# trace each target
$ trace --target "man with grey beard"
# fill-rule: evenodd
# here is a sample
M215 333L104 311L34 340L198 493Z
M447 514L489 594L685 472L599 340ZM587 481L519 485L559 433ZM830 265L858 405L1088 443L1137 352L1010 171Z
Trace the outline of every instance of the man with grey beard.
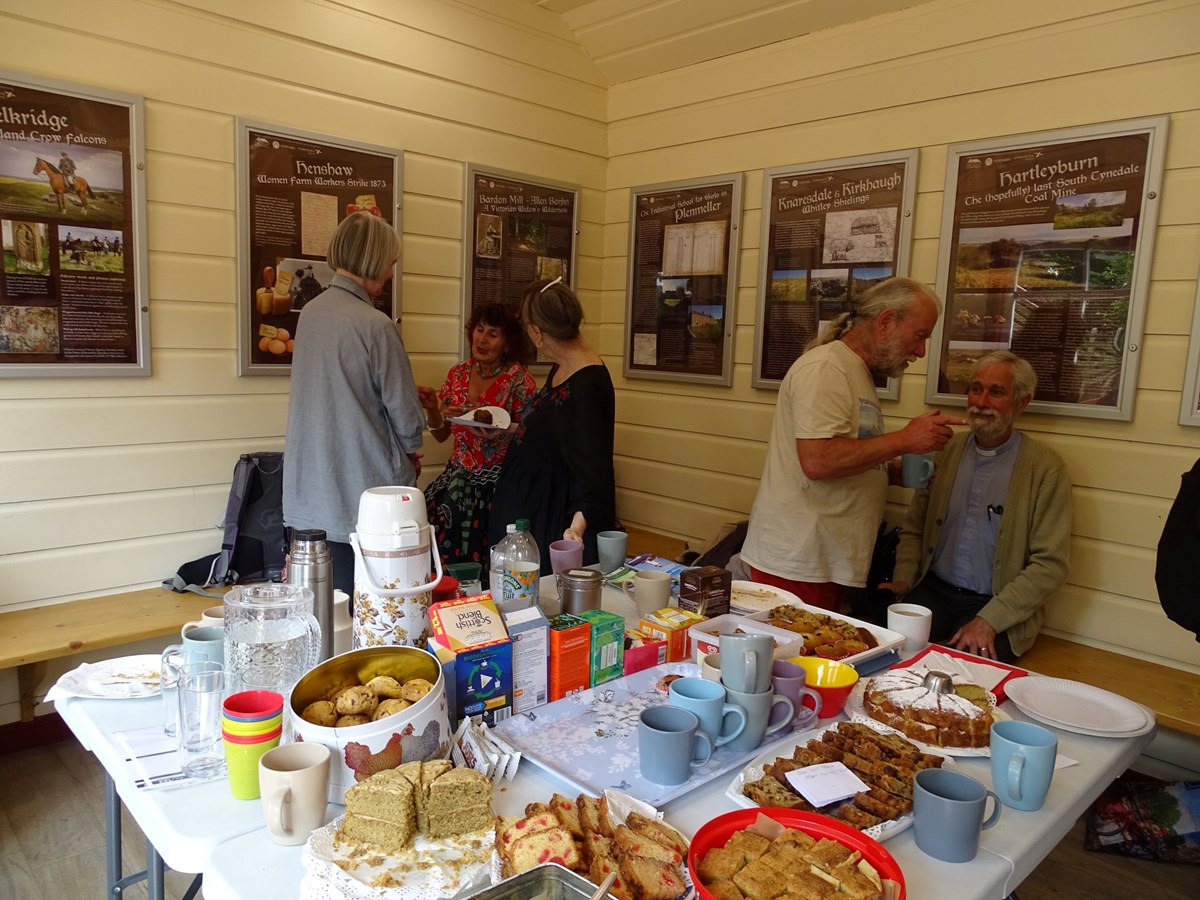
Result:
M781 385L762 475L741 555L754 581L779 587L820 608L838 610L849 587L865 587L875 536L882 517L889 480L899 484L899 455L940 450L952 436L951 425L965 424L963 419L932 410L915 417L897 431L885 433L883 415L873 377L898 377L912 361L924 356L927 341L940 315L940 302L931 289L909 278L893 277L872 286L858 298L854 311L840 314L813 340L789 370Z
M969 432L956 435L938 456L936 477L915 495L900 534L893 580L880 585L904 601L928 607L933 612L931 640L984 657L1011 663L1032 645L1042 625L1046 599L1067 577L1071 524L1071 482L1059 454L1015 429L1015 421L1033 398L1037 378L1029 363L1007 350L987 353L974 364L967 390Z

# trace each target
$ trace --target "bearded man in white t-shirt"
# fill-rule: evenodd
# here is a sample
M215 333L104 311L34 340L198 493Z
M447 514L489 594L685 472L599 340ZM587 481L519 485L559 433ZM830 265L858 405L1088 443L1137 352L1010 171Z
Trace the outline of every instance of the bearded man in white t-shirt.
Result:
M898 377L913 360L922 357L942 307L933 290L911 279L895 276L876 285L862 295L854 311L840 314L806 348L782 381L761 483L752 509L742 556L754 580L792 591L807 603L834 611L842 605L848 587L864 587L889 483L899 483L900 454L939 451L953 435L950 426L966 422L934 410L913 418L902 430L885 434L874 377Z

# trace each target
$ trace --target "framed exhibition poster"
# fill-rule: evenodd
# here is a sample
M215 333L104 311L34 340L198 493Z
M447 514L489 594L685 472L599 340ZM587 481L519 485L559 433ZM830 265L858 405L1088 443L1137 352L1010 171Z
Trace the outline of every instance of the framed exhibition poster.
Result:
M851 311L864 290L887 278L908 273L916 176L917 149L890 154L880 154L769 169L764 172L763 221L753 387L778 389L781 380L806 346L839 313ZM899 379L878 378L881 397L896 398Z
M732 381L732 344L739 244L742 178L740 173L635 188L631 194L629 274L625 330L624 375L628 377L729 385Z
M464 256L464 324L477 306L491 301L517 306L526 287L535 281L560 277L569 285L575 281L580 187L467 164L463 235L470 249ZM461 346L466 357L469 347L464 334Z
M351 213L363 209L383 218L400 231L402 190L400 150L238 118L236 148L238 180L239 375L290 374L292 343L302 307L327 287L334 272L325 262L329 240L341 221ZM399 282L395 276L374 301L377 308L396 321L399 313Z
M145 175L142 98L101 89L0 71L0 227L4 262L0 275L0 377L59 376L147 376L151 374L145 226Z
M1031 362L1039 381L1031 409L1070 415L1119 420L1131 419L1166 139L1166 116L953 145L948 152L938 286L947 307L931 342L927 402L965 405L966 382L972 363L991 349L1009 349Z
M1198 282L1190 335L1186 374L1182 398L1179 423L1183 425L1200 426L1200 282Z

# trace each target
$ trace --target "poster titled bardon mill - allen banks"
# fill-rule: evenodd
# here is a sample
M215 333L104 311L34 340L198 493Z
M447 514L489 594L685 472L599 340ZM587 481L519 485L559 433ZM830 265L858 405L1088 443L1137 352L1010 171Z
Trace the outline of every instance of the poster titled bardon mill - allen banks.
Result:
M0 276L0 376L59 375L148 375L148 304L141 299L145 278L145 258L140 237L144 194L140 166L141 99L131 96L0 72L0 230L4 260Z

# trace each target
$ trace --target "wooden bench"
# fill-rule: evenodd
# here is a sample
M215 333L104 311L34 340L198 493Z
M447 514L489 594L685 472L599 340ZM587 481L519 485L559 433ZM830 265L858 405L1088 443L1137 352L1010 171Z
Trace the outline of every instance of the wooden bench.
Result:
M16 667L21 721L33 721L38 687L44 678L48 661L90 651L132 643L141 640L176 635L186 621L199 619L203 609L220 604L221 600L190 593L175 593L158 587L136 591L0 613L0 669Z
M1019 658L1018 665L1042 675L1078 681L1120 694L1153 710L1160 726L1200 737L1200 675L1047 635L1041 633L1032 648Z

